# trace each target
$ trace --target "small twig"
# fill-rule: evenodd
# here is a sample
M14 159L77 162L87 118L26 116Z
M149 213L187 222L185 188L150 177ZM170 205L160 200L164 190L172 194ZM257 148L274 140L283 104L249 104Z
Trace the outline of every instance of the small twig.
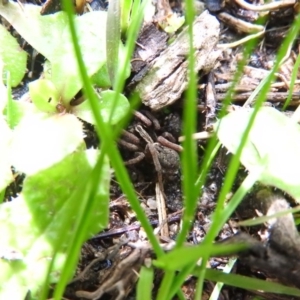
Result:
M267 101L274 102L282 102L286 101L288 94L287 92L269 92L271 93L267 93L266 98ZM236 94L232 95L232 96L231 100L236 102L241 101L246 101L252 94L252 92L245 92L247 93ZM300 96L300 92L296 92L292 94L292 100L295 100L289 104L291 105L297 105L299 104ZM225 100L227 95L226 93L218 93L217 96L217 100L220 101ZM254 97L255 98L258 96Z
M214 82L214 73L210 72L208 76L208 82L206 88L206 111L205 128L206 130L211 129L216 120L216 94Z
M252 24L250 23L237 18L227 13L223 12L218 14L218 18L226 24L227 24L232 27L234 27L237 31L247 33L252 33L261 32L265 30L265 27L261 25Z
M192 136L193 139L198 140L203 139L207 139L209 138L214 134L206 131L204 131L202 132L194 133ZM179 136L179 142L181 142L185 140L185 136L181 136L180 138Z
M261 36L266 32L264 31L263 31L250 35L246 36L246 37L234 42L230 43L219 44L216 46L220 49L223 49L232 48L236 47L249 41L250 40L257 38Z
M140 223L138 221L138 223L122 227L122 228L113 229L109 231L105 232L103 232L91 238L91 240L96 239L100 239L111 238L114 236L121 235L129 231L135 230L139 230L141 227ZM163 225L166 221L168 223L179 222L181 217L180 215L178 216L179 213L181 213L181 211L171 214L165 221L164 219ZM158 226L159 222L158 220L154 220L149 222L153 227Z
M271 87L274 88L281 88L286 86L287 84L289 88L290 87L291 81L288 80L284 82L277 82L272 84ZM296 85L300 84L300 80L295 80L294 84Z
M289 86L289 81L287 79L284 75L279 73L275 73L275 77L276 76L282 80L287 90L288 90L290 85Z
M276 1L266 4L259 6L251 4L248 3L243 0L235 0L236 3L243 8L248 10L257 11L262 11L275 10L279 9L283 7L292 6L298 1L294 0L288 0Z
M184 210L185 209L180 209L182 210L177 211L172 214L169 214L168 218L167 218L163 220L159 223L159 227L157 231L157 234L162 230L163 226L164 226L169 223L169 220L173 218L177 215L182 213ZM160 238L165 239L165 238L170 239L169 234L168 236L164 236L162 234Z
M164 195L163 191L161 191L160 185L158 182L155 187L156 196L157 208L158 214L159 224L162 224L167 217L165 201ZM169 233L168 224L166 223L162 226L161 231L161 235L169 237Z

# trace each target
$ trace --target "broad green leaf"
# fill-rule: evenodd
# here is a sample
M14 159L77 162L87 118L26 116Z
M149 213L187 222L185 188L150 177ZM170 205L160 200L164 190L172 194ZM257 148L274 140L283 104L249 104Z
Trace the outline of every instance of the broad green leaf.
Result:
M8 112L7 110L9 109L10 119L10 127L13 129L18 125L24 116L34 114L39 114L40 112L36 106L31 103L28 102L15 100L11 99L8 103L6 108L4 112L5 112L6 116Z
M14 130L11 145L11 149L12 165L18 170L27 174L33 174L47 168L60 161L66 156L77 150L81 146L83 145L83 133L82 124L75 116L68 114L63 115L59 114L50 115L45 113L29 113L23 117L21 121Z
M112 86L112 85L109 74L108 73L108 69L107 64L104 64L100 70L92 76L92 82L98 86L102 88L108 88ZM119 50L118 52L119 56L118 61L122 62L125 60L126 50L124 45L120 42L119 43ZM123 64L121 62L117 67L117 77L120 75L123 70L120 68L123 68ZM131 70L130 69L130 65L129 63L126 67L126 73L125 75L127 79L130 75Z
M3 107L3 113L5 116L6 121L8 125L11 129L14 129L16 125L20 122L21 118L26 114L35 110L35 107L28 101L15 101L12 97L10 74L11 73L7 72L7 85L5 88L0 82L0 110L2 110L2 105ZM24 94L25 98L27 95L29 98L28 94Z
M5 83L6 81L6 74L5 76L6 71L10 71L11 81L11 86L15 87L20 83L23 78L26 71L27 54L19 45L17 41L5 28L5 27L0 24L0 59L4 64L4 68L2 72L2 76Z
M259 179L262 183L274 186L283 190L300 201L300 126L280 112L273 108L263 107L259 111L252 127L246 144L242 152L241 159L242 163L250 172L263 166L265 167ZM248 123L253 110L246 110L242 109L229 114L220 120L217 135L220 140L230 152L235 153L239 147L240 141Z
M55 49L59 49L63 32L67 25L67 19L63 13L52 14L47 16L41 16L40 11L42 7L31 4L24 4L21 6L14 2L9 2L5 5L0 4L0 15L4 17L17 31L20 35L40 53L52 61L55 53ZM52 34L57 33L56 37Z
M97 72L106 62L105 38L106 16L106 12L100 11L88 13L76 18L75 21L78 37L78 41L85 67L89 76L91 76ZM52 80L57 88L57 89L61 91L61 96L63 100L70 100L83 86L78 67L73 45L68 28L65 28L59 48L55 51L53 61L49 59L52 65ZM62 13L66 19L66 14Z
M109 122L110 113L112 108L114 96L115 96L115 92L110 90L106 90L108 91L103 91L100 95L99 106L99 110L104 122ZM121 120L125 116L129 109L129 103L127 99L124 95L120 94L117 101L117 104L114 110L114 113L111 120L111 124L115 124ZM72 107L72 113L81 119L92 124L96 124L88 101L84 101L83 103L77 106Z
M97 86L103 88L109 88L112 86L111 83L108 72L107 66L108 65L104 64L101 69L97 72L91 77L91 81Z
M0 133L1 131L0 138L0 192L4 189L5 189L8 184L13 181L13 177L11 169L10 150L10 148L9 148L12 136L12 132L2 117L0 117Z
M106 90L101 93L100 106L100 112L104 122L108 122L110 117L110 113L112 108L113 102L113 100L115 96L115 92L111 90ZM111 124L115 124L121 120L127 113L130 107L127 99L123 94L119 94L115 109L114 108L114 113L111 119Z
M59 94L56 88L53 83L49 80L45 79L40 79L35 81L34 81L29 84L29 89L30 97L38 109L44 112L57 112L56 107L59 102Z
M79 75L77 63L67 21L67 16L65 12L60 12L44 16L40 16L40 6L28 4L23 4L21 7L18 3L10 2L5 5L0 5L0 15L7 19L23 38L35 49L46 57L51 62L51 79L59 92L63 102L67 104L72 98L82 87L82 81ZM75 21L78 37L78 42L80 46L83 59L89 76L91 76L99 70L105 62L106 58L105 40L106 16L106 12L97 11L84 14L84 15L75 17Z
M3 284L0 285L0 299L24 299L27 291L31 291L33 297L37 297L38 292L45 280L45 276L62 232L65 242L59 243L59 247L51 274L51 282L58 282L61 268L66 258L64 253L68 245L68 236L72 234L76 220L76 216L80 213L81 207L82 191L84 190L99 153L95 150L87 150L85 151L78 151L67 156L60 162L32 176L27 176L24 182L22 194L16 199L11 202L0 205L0 252L2 259L0 257L0 279ZM102 169L102 181L99 186L94 213L89 222L89 229L85 234L84 239L88 238L106 226L108 220L109 166L106 159Z

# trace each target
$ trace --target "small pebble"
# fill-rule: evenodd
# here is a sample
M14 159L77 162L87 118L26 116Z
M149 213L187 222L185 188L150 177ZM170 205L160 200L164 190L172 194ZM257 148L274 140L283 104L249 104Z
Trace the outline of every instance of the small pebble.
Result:
M152 210L157 210L157 204L156 200L152 199L154 198L149 198L147 201L147 203L148 207Z

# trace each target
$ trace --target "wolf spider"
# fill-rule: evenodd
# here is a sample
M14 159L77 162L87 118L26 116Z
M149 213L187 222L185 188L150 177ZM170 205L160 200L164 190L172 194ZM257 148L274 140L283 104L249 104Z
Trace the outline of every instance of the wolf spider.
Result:
M119 141L119 145L130 151L135 152L135 157L124 162L127 166L136 164L148 157L152 158L158 177L158 181L162 186L162 175L173 175L178 172L180 161L178 152L182 151L182 147L175 143L174 137L169 133L165 132L160 136L156 137L155 131L153 132L154 140L141 124L133 126L134 130L138 135L132 133L124 130L122 134L122 137ZM145 112L142 114L136 111L135 116L145 124L148 129L151 125L156 130L160 130L160 125L157 119L149 112ZM142 146L143 142L147 143L145 147Z

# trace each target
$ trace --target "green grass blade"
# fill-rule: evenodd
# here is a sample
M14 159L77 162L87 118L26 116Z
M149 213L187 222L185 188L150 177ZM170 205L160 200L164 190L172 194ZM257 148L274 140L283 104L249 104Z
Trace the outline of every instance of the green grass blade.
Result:
M189 54L188 66L189 82L185 97L183 117L183 134L185 138L183 145L184 150L181 159L182 163L183 181L182 186L184 194L184 204L185 210L183 216L182 228L176 240L176 248L181 247L185 240L191 224L190 222L193 217L197 202L197 193L194 184L196 180L197 165L196 146L195 142L192 138L192 134L195 132L196 124L196 116L197 112L196 105L196 95L197 77L194 70L195 62L194 54L195 50L193 46L193 33L194 9L193 1L189 0L186 0L186 18L188 26L189 42L190 49ZM171 290L175 276L175 272L167 271L162 281L157 298L159 300L171 299Z
M224 283L220 282L218 282L215 286L213 291L210 296L209 300L218 300L220 296L221 290L224 285ZM226 265L223 270L223 273L229 273L232 269L236 261L236 258L234 259L231 258Z
M130 20L130 16L131 10L133 3L133 1L131 0L123 0L121 3L121 30L122 36L125 36L128 29L129 24Z
M106 38L106 61L109 75L112 86L115 86L115 80L119 61L119 48L121 33L121 28L120 21L121 15L120 0L111 0L109 3L107 14Z
M273 218L277 218L288 214L291 213L295 213L300 211L300 207L298 205L298 207L285 210L279 212L271 215L259 217L255 217L255 218L242 221L238 222L237 226L253 226L266 223L267 222Z
M207 148L206 153L205 151L203 162L200 167L199 170L199 174L200 174L196 181L196 190L200 191L202 186L203 186L206 179L206 176L214 159L215 158L218 151L220 149L221 143L217 141L216 136L213 136L209 142Z
M206 276L205 276L207 280L211 280L217 282L223 282L224 284L248 290L261 290L267 292L279 294L284 294L292 296L300 296L300 290L296 288L289 287L273 282L248 277L234 274L227 274L219 271L208 269L206 271ZM194 275L198 274L195 270Z
M178 249L176 249L157 260L153 261L153 265L157 267L162 268L165 270L175 271L179 270L192 263L195 265L198 260L202 257L204 257L206 252L209 251L215 256L227 255L234 254L243 250L247 249L247 245L244 243L234 244L219 244L205 245L201 244L197 246L189 247L185 246Z
M6 76L6 80L7 98L6 115L7 123L10 128L13 128L13 109L12 100L13 102L11 91L12 93L11 86L10 73L11 72L7 71Z
M197 76L194 69L195 63L195 58L194 56L195 50L193 46L193 33L194 9L193 1L187 0L185 2L187 10L186 13L186 20L188 25L189 43L189 50L188 67L189 81L187 90L185 96L183 118L183 134L185 138L183 145L184 150L182 154L182 163L183 181L182 186L184 194L184 205L185 209L182 222L182 228L176 240L176 247L180 247L184 243L191 224L190 222L193 218L197 203L197 193L194 184L196 180L197 164L196 146L195 142L192 138L192 134L196 131L196 119L197 111L196 107L197 85Z
M157 300L164 300L171 299L170 292L175 275L175 272L166 270L161 284L157 295Z
M283 107L283 110L286 110L287 107L291 101L293 93L293 89L295 82L297 79L297 75L299 70L300 62L300 55L298 54L297 58L292 71L290 84L288 96Z
M182 290L180 289L183 283L190 274L191 274L195 267L195 265L194 263L186 265L182 270L180 270L174 279L173 282L172 286L170 290L170 299L171 299L175 296L176 292L177 294Z
M140 273L140 277L137 286L137 299L140 300L151 300L152 298L151 296L152 292L152 288L154 276L154 269L152 268L142 267Z

